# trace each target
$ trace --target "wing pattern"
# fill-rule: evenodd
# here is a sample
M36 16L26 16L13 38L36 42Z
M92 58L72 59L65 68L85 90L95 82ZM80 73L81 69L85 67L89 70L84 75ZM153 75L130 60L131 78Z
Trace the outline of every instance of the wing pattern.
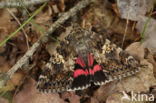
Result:
M57 47L56 51L57 52L52 55L50 60L45 67L43 73L39 76L39 80L37 85L37 89L42 92L45 92L50 93L48 92L56 93L66 91L80 90L88 88L91 84L92 83L95 85L103 85L111 81L124 78L125 77L130 76L136 73L140 70L140 66L139 62L125 51L118 47L107 39L104 38L102 34L93 33L93 32L85 30L80 27L76 25L73 29L71 33L62 41L61 41L59 46Z

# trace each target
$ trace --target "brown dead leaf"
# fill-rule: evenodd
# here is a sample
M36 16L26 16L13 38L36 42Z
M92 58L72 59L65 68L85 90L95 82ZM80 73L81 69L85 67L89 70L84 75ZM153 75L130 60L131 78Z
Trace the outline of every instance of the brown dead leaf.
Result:
M65 4L65 0L60 0L58 1L52 1L48 2L48 5L51 6L52 10L52 14L55 15L57 13L65 11L66 5Z
M59 2L57 3L52 2L54 1L49 2L47 8L43 10L37 15L36 14L35 20L37 24L41 24L45 25L46 23L46 26L49 25L53 24L52 23L52 17L55 16L56 16L56 14L60 13L60 12L65 10L64 0L59 0Z
M146 48L145 50L145 54L146 56L145 57L147 61L153 65L153 72L156 79L156 63L152 54L150 50Z
M6 9L1 9L0 12L0 42L1 42L6 39L9 35L15 31L17 27L17 23L15 22L13 22L11 21L12 17L8 12ZM5 52L6 48L6 47L5 43L4 45L0 47L0 53L1 53ZM18 37L18 35L22 32L18 31L20 32L16 33L17 34L12 37L13 38ZM15 11L15 9L10 9L10 11L14 11L13 10Z
M116 90L116 81L109 83L103 86L102 86L96 91L95 92L93 97L99 101L100 102L102 102L106 101L107 97L116 91L115 88Z
M119 35L117 36L123 36L124 33L125 35L126 20L124 20L120 18L116 15L115 14L112 10L113 9L110 9L109 5L106 4L105 0L101 1L97 0L96 2L98 3L94 3L87 12L84 13L82 17L82 21L83 25L91 25L95 30L95 31L99 32L103 32L107 30L108 31L112 33L113 31L114 35L117 34ZM130 21L128 27L127 25L126 40L136 40L134 39L138 36L136 34L135 36L135 31L132 30L132 27L133 23L131 22Z
M106 103L131 103L131 101L125 99L122 101L121 99L123 95L120 93L115 93L111 95L107 98ZM134 103L134 102L133 101L133 103Z
M5 59L4 57L0 56L0 69L2 73L6 73L10 68L9 64L8 63Z
M30 78L24 85L23 89L13 98L13 103L65 103L64 100L62 100L59 96L59 94L49 94L39 93L36 88L36 81L34 81L34 80Z
M111 95L107 98L106 103L121 103L121 99L119 99L123 96L120 94L115 93ZM126 101L126 103L127 103L127 102Z
M146 14L151 9L154 2L154 0L117 0L117 4L118 6L119 12L122 18L126 19L135 20L133 21L138 20L140 19L139 16L142 16Z
M6 9L1 9L0 12L0 22L1 20L0 25L0 41L1 43L4 39L5 40L6 37L16 30L17 26L16 23L12 22L11 20L12 18ZM20 32L19 32L17 33L15 33L17 34L13 36L16 37L17 37Z
M70 102L71 103L80 103L80 97L79 96L74 93L76 92L66 92L62 93L61 99L62 98L64 100L68 99Z
M129 53L138 60L143 60L144 58L144 48L140 42L134 42L136 43L132 43L131 45L127 47L125 51L127 51Z
M51 8L49 7L45 10L47 11L41 11L37 16L36 14L35 21L37 24L43 24L49 21L51 21L51 14L52 16Z
M96 99L91 97L90 102L91 103L101 103Z
M20 86L22 81L24 77L24 74L22 73L14 73L14 74L11 78L7 83L6 86L5 86L1 89L2 91L9 90L10 91L15 89L15 87Z
M73 95L75 95L71 92L64 92L61 94L61 98L64 100L72 96Z
M117 15L119 17L120 17L119 10L118 12L117 4L112 4L112 7L114 11Z
M142 17L144 16L140 17L140 19L137 23L136 27L139 33L140 31L140 34L143 33L144 29L145 29L145 30L143 38L143 46L147 48L150 48L153 55L156 55L156 44L155 46L156 42L156 34L155 36L156 32L156 28L155 30L156 24L156 20L152 18L149 19L148 17ZM143 27L145 27L146 23L147 23L147 24L146 28Z
M73 96L69 98L70 103L80 103L80 97L76 95Z
M9 103L9 101L1 97L0 98L0 103Z
M19 72L20 73L17 72L16 74L15 72L11 79L12 84L15 86L19 86L21 81L24 79L24 74Z
M7 82L6 86L2 87L4 88L0 90L2 91L4 90L8 89L6 90L11 90L15 89L15 87L20 85L20 83L23 79L24 78L24 74L22 73L18 73L20 72L16 73L12 76L12 78ZM0 65L0 69L2 73L4 73L9 72L7 71L11 68L9 64L8 65L8 61L5 60L3 56L2 58L0 55L0 62L1 60Z
M60 0L60 3L58 4L59 8L61 11L65 11L66 5L65 4L65 0Z

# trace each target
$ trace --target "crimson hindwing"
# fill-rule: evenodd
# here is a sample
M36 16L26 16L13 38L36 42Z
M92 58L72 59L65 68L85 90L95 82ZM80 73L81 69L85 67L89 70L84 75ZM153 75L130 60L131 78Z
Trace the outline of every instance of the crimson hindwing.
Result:
M74 79L72 85L71 90L79 90L88 88L91 84L92 82L96 85L102 85L106 83L107 82L107 78L103 71L102 70L101 66L97 63L89 52L86 54L88 55L87 59L88 63L86 65L85 63L82 56L80 54L77 58L75 64L74 75Z

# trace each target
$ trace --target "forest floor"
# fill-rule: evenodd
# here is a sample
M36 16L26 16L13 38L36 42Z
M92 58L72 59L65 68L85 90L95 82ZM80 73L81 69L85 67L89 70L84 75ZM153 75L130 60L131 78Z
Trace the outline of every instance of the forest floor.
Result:
M15 4L22 3L19 5L13 5L14 3L9 3L10 1L1 0L0 3L0 103L133 103L147 103L156 102L156 31L156 1L152 0L88 0L35 0L37 3L30 1L21 3L20 0L14 0ZM102 86L93 86L85 90L72 92L54 93L39 93L36 87L39 76L53 53L54 46L60 41L56 38L60 38L62 33L66 32L69 27L75 23L79 24L83 28L90 31L101 34L119 47L126 51L142 64L147 66L142 68L140 72L130 77L114 81ZM123 95L127 95L129 99L122 100ZM80 3L77 7L75 6Z

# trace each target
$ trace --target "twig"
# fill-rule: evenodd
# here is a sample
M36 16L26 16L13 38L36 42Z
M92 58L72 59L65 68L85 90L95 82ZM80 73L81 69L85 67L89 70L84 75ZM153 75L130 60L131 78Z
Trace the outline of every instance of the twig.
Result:
M6 81L9 80L18 69L19 68L21 68L28 60L33 54L40 45L42 42L42 40L43 38L48 36L56 30L56 28L58 28L60 24L62 24L71 17L73 16L79 11L83 8L85 7L94 1L95 0L83 0L81 1L76 5L68 11L63 14L62 15L49 29L48 32L47 32L39 38L39 40L33 44L33 45L25 54L21 59L20 57L20 59L6 74L7 79L5 82L5 83L3 82L0 83L4 83L3 85L7 82ZM2 85L3 84L0 84L1 87Z
M0 8L7 8L18 7L22 7L21 3L17 0L4 0L0 2ZM23 4L28 7L28 6L33 5L40 4L44 2L51 1L49 0L22 0Z
M7 10L10 14L16 21L19 25L20 27L22 25L18 19L12 12L12 11L9 10L11 9L7 8ZM29 45L28 38L27 34L23 28L21 29L26 39L26 43L29 50Z
M123 46L127 32L129 21L129 13L128 11L128 16L126 26L123 39L122 44L121 48L122 47L123 49Z

